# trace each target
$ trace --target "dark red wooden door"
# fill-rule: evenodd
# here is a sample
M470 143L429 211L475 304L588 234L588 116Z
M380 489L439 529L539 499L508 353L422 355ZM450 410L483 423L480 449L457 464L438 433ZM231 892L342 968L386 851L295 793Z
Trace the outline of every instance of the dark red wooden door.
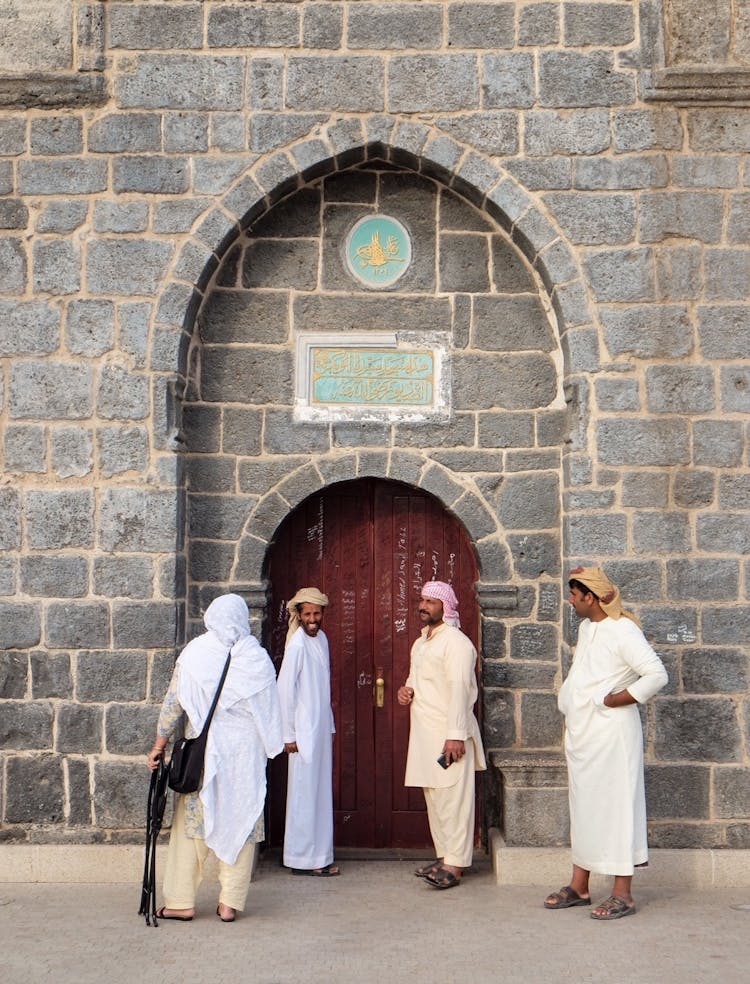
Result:
M285 603L301 586L316 585L330 597L323 624L331 650L332 699L337 731L334 744L334 834L337 847L427 847L430 843L422 791L403 786L409 724L408 710L396 704L396 692L408 675L410 648L420 629L416 608L422 583L433 578L451 582L458 595L463 629L477 644L478 613L473 589L477 574L473 551L459 523L430 495L395 482L360 480L333 485L306 500L286 519L270 552L268 574L273 592L265 640L278 668L282 659L286 629ZM279 844L283 834L285 764L278 761L272 770L268 837ZM374 686L379 675L384 681L384 705L378 708Z

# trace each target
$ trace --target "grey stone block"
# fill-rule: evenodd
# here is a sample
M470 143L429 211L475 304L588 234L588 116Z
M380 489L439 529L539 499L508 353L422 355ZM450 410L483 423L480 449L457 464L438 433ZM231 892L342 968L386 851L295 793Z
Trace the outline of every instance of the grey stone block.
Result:
M691 535L689 519L683 512L650 511L637 513L632 517L632 532L633 546L636 553L645 554L672 554L689 552L691 545Z
M7 699L22 699L26 697L29 682L28 657L25 652L8 651L0 654L0 698Z
M18 162L18 193L22 195L60 195L64 196L89 195L107 191L107 162L71 156L52 160L23 160Z
M246 61L243 57L170 54L137 54L135 58L135 66L130 74L118 76L115 83L115 97L119 106L124 109L134 108L231 112L242 108L243 79Z
M381 423L370 421L356 421L344 423L333 423L331 431L331 444L332 448L345 447L388 447L391 443L391 425L387 423Z
M588 281L598 301L613 302L632 302L652 300L655 296L654 279L654 258L651 249L635 248L600 251L589 255L585 258L584 267Z
M341 47L343 32L343 11L338 3L323 3L303 8L302 15L302 47L309 49L335 50Z
M61 478L82 477L91 473L93 466L93 447L91 431L78 426L71 427L56 427L50 429L50 464L54 472Z
M750 513L730 513L724 512L720 514L709 514L699 515L696 520L696 540L698 548L702 550L727 554L750 554Z
M404 3L397 6L375 3L358 3L348 11L346 44L348 48L373 50L434 49L440 47L442 36L442 9L438 3Z
M102 367L97 391L97 413L105 419L142 419L148 416L150 409L149 381L147 375L132 372L118 365L111 364Z
M140 762L131 764L102 760L94 764L94 812L97 826L105 829L140 828L143 823L143 766Z
M111 301L97 300L75 300L68 306L66 319L65 338L68 349L71 353L91 357L99 356L110 350L114 343L114 306Z
M384 108L384 68L381 58L357 55L318 57L291 56L288 61L286 75L286 105L288 109L306 111L382 112Z
M36 700L43 698L73 698L73 683L69 653L50 653L44 650L30 652L31 686L31 696Z
M84 651L77 653L76 697L80 701L86 703L90 702L107 703L114 701L142 701L146 695L146 678L147 670L145 653L137 651L109 652Z
M21 506L18 492L12 488L0 489L0 550L15 550L20 546L21 538Z
M9 755L6 761L6 776L7 790L3 812L4 822L11 824L60 824L63 820L63 779L60 759L56 755L22 756Z
M179 194L185 192L189 185L189 164L186 158L163 158L144 155L136 156L119 156L112 160L113 174L113 190L118 194L136 193L147 194Z
M689 144L694 151L706 151L710 153L737 152L744 152L750 149L750 126L744 116L738 118L729 107L713 107L702 109L697 109L690 113L687 120L688 128Z
M71 648L108 647L110 640L110 621L109 606L102 602L67 602L49 604L45 616L45 640L48 648Z
M281 57L251 57L249 61L248 82L248 104L250 109L281 110L283 105L284 61Z
M730 698L701 698L665 699L656 701L654 705L654 747L658 758L675 761L690 760L697 762L738 762L741 758L741 740L734 705Z
M534 443L534 420L533 415L526 413L483 413L478 416L478 442L481 447L531 447Z
M549 3L528 4L518 9L518 44L525 46L554 45L560 40L560 12L558 3Z
M176 608L174 604L158 602L146 603L131 603L115 601L113 605L113 642L115 649L128 648L149 649L171 647L175 645L177 630Z
M148 467L150 449L148 430L143 427L112 427L97 428L97 452L100 471L104 479L130 471L144 473Z
M558 528L560 513L560 491L557 476L553 474L538 473L529 475L508 475L501 488L498 517L506 530L543 529Z
M694 766L683 764L677 766L649 764L646 769L646 788L647 816L652 820L685 818L692 820L709 819L710 813L711 769L707 766Z
M83 152L83 141L82 137L83 129L82 118L75 116L62 116L54 115L31 120L30 127L30 148L32 154L46 156L75 155Z
M473 301L472 339L475 347L491 351L524 351L537 350L550 353L556 346L547 316L538 295L515 294L510 296L476 296Z
M14 293L19 294L25 291L27 284L27 266L26 255L21 239L9 238L0 240L0 266L4 272L1 289L3 293Z
M603 419L597 425L597 445L602 463L610 465L666 466L671 465L683 465L689 462L690 455L687 425L683 419L655 420Z
M711 505L715 498L715 476L710 470L692 470L686 469L676 472L673 479L673 493L675 504L688 509L703 508ZM724 508L736 508L739 504L735 503L731 505L724 505Z
M56 709L56 738L55 747L58 752L73 754L95 754L102 752L103 742L103 708L70 703L60 703Z
M475 540L480 540L486 537L495 535L499 532L497 520L493 513L485 507L483 503L474 494L467 492L453 505L453 510L458 518L470 532L470 536ZM385 470L372 473L378 475L383 475ZM423 487L427 488L426 482Z
M628 5L604 3L563 3L563 17L564 45L574 47L599 46L603 47L627 45L634 40L634 13Z
M722 195L712 192L644 192L641 196L640 223L640 237L642 242L660 242L675 237L690 239L705 243L714 243L720 241L722 220Z
M105 742L107 751L114 755L141 755L146 744L155 732L159 713L159 706L135 706L131 704L113 704L106 709L105 724Z
M242 273L242 286L248 288L278 287L281 283L291 289L310 291L316 288L319 248L319 243L314 240L255 240L249 244L244 257Z
M184 462L188 489L192 492L221 493L230 493L235 491L235 477L236 461L234 457L223 456L189 455Z
M115 49L169 49L200 48L202 44L203 27L202 8L200 3L181 4L176 7L169 3L156 3L145 6L126 3L110 3L108 10L109 46Z
M750 474L725 474L718 477L719 500L719 508L726 511L741 510L747 509L750 498ZM707 479L713 479L712 472L700 473L700 475L705 475Z
M225 583L229 581L235 557L235 547L233 543L229 543L201 540L192 540L190 544L188 569L191 583L214 582Z
M514 569L517 576L526 579L534 579L544 576L553 577L559 575L561 570L561 546L558 534L512 534L508 536L507 541L512 555Z
M464 487L445 469L439 466L429 465L421 476L420 488L432 494L447 507L452 507L454 512L457 511L457 504L464 492ZM488 514L484 517L487 519L485 532L477 535L487 535L494 531L494 524Z
M729 608L714 608L704 612L702 616L702 642L707 645L745 645L750 627L750 608L735 605Z
M529 353L499 357L456 353L453 364L455 407L460 410L479 410L495 408L510 410L520 410L546 407L554 398L557 382L557 374L551 359L547 355Z
M155 233L181 233L190 231L197 218L210 207L210 202L208 198L196 198L192 197L188 199L178 199L155 203L152 210L152 227Z
M645 607L640 610L640 617L643 624L644 633L653 646L684 644L694 645L698 637L697 612L695 607Z
M538 62L540 105L558 108L567 107L612 106L629 105L633 103L635 92L632 75L615 71L613 52L598 50L588 52L540 51Z
M693 649L683 651L681 659L681 673L683 688L686 693L714 694L729 693L747 694L750 678L750 665L747 653L739 649Z
M529 191L564 190L572 188L572 162L570 158L558 157L552 157L547 159L511 159L504 162L507 170L512 175ZM515 153L516 147L508 150L500 150L495 152Z
M88 245L87 276L87 286L89 291L95 294L154 295L158 292L173 252L173 245L144 240L118 239L92 240Z
M92 583L93 594L109 598L121 597L132 598L150 598L153 593L153 562L151 558L138 556L115 556L105 555L95 557L93 562Z
M246 455L259 455L261 451L261 429L263 417L262 411L242 408L226 407L223 412L222 449L226 454Z
M495 660L483 660L482 669L482 679L484 687L496 687L511 690L522 691L530 689L538 689L551 690L554 685L555 675L558 669L555 665L543 663L530 663Z
M610 377L604 377L594 381L597 407L601 410L610 412L629 411L636 411L640 409L640 400L637 380L632 378Z
M55 295L75 294L80 288L80 278L81 258L79 245L75 242L51 240L52 241L37 241L33 247L33 288L40 293L49 293Z
M478 450L474 451L452 450L436 451L429 456L433 460L456 472L474 473L476 479L476 473L486 472L491 473L501 473L503 466L503 455L501 451Z
M295 48L299 46L300 12L291 3L268 6L223 5L208 10L207 39L209 47L222 48Z
M429 421L414 423L394 424L394 448L411 448L471 447L475 445L475 431L474 414L459 413L444 421Z
M173 492L149 491L132 488L111 488L104 491L100 499L98 532L99 546L106 551L157 553L174 551L177 536L178 514L178 498Z
M514 33L515 5L511 3L484 3L462 2L453 4L448 7L448 45L457 49L470 48L485 49L495 49L512 48L514 44Z
M90 490L77 490L61 491L33 490L26 493L26 535L28 546L34 550L56 550L67 547L90 547L93 543L93 530L94 496Z
M709 359L721 359L746 358L750 349L750 314L744 306L730 305L713 305L698 307L698 331L702 355Z
M212 405L194 404L186 404L182 410L182 417L181 438L187 450L194 453L208 453L220 450L222 411L220 407Z
M88 149L95 153L126 153L153 152L162 150L161 118L158 114L148 113L111 113L94 121L88 131Z
M556 626L549 624L537 624L532 623L515 625L510 630L510 655L512 660L539 660L557 663L559 657L560 645L559 635Z
M0 336L0 355L46 354L54 352L58 347L60 335L60 313L43 302L0 301L0 317L3 323L4 330Z
M164 149L169 153L194 153L207 151L209 147L208 131L209 127L209 118L206 114L190 113L164 114Z
M534 110L525 114L524 145L527 155L536 156L599 154L610 146L609 113L603 109L588 110L584 109L562 115L554 110Z
M561 745L562 733L562 719L557 710L557 699L555 693L522 693L521 698L521 745L526 748L537 748L544 747L557 748Z
M22 115L5 117L0 123L0 154L11 157L23 154L26 149L26 120Z
M234 542L239 539L248 516L255 503L254 498L249 496L205 495L190 495L188 501L188 529L191 537L199 537L212 540L228 540Z
M641 109L620 108L613 112L613 145L616 153L630 153L661 149L668 150L678 150L682 147L684 137L679 112L671 108Z
M11 199L7 200L0 200L0 229L25 229L28 224L29 213L26 206L21 199Z
M292 358L290 352L258 346L247 349L233 349L210 346L204 350L202 365L202 398L208 402L234 402L248 404L290 404L292 399Z
M236 342L273 344L284 342L288 336L289 312L289 297L277 291L213 290L209 296L199 318L199 331L204 342L210 344Z
M743 437L742 426L739 422L723 420L700 420L693 423L693 463L700 466L711 467L735 467L741 463L743 450Z
M151 305L147 303L121 304L118 309L118 335L119 349L132 358L134 367L141 368L145 365L150 330L149 325L151 313Z
M750 784L746 768L716 768L714 772L714 801L715 815L719 818L727 818L731 819L750 815Z
M504 236L494 235L491 240L492 268L491 272L494 288L497 293L522 294L538 294L538 286L524 259L515 246L508 242Z
M656 357L677 358L690 354L693 349L693 331L687 309L680 305L668 305L663 307L641 306L618 308L602 308L601 312L605 341L611 355L631 354L643 358Z
M449 233L440 236L440 290L447 292L486 292L490 290L489 277L489 255L487 236Z
M545 196L545 201L556 220L574 243L585 245L628 243L634 238L637 215L635 198L632 194L620 193L603 195L591 194L552 192Z
M737 561L726 559L701 558L694 560L671 560L666 563L667 581L667 597L678 600L704 600L729 601L738 598L739 580L739 565Z
M94 207L93 226L96 233L130 233L143 232L147 229L148 221L148 206L142 202L113 203L109 202L97 202Z
M496 54L482 56L482 106L490 109L503 108L528 108L535 104L536 96L536 87L533 55L524 53Z
M627 539L627 521L625 515L610 512L605 515L583 514L569 516L567 520L567 532L568 552L575 556L600 557L625 554Z
M695 414L713 410L715 406L713 371L707 367L695 366L651 366L646 369L646 396L649 409L655 413Z
M37 556L33 555L20 558L20 582L23 593L36 597L80 598L88 594L88 564L86 558L74 556Z
M479 94L477 64L474 56L459 54L434 55L407 55L390 57L387 68L388 98L388 111L393 113L446 112L475 109L479 107ZM373 75L371 84L377 89L377 76ZM414 80L419 78L420 84L415 87ZM376 110L383 107L370 107Z
M705 278L706 286L705 297L716 301L740 300L744 298L743 285L750 275L750 266L747 253L744 249L727 249L720 248L708 250L705 257Z

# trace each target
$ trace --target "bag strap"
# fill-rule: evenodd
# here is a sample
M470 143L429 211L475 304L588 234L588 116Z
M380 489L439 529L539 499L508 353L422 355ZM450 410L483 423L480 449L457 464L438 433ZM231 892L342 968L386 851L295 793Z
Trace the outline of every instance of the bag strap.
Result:
M228 654L220 680L213 701L202 730L201 737L205 736L208 730L217 705L228 671L231 659L231 650Z

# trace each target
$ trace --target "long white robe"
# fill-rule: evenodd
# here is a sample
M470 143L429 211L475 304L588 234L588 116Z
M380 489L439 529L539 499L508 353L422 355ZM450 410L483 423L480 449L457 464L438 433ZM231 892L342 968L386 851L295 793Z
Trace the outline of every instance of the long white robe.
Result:
M316 637L308 636L300 625L288 642L278 678L284 743L296 742L299 752L288 755L288 778L283 862L286 866L299 869L319 868L331 863L333 858L332 734L335 730L331 705L329 648L325 634L320 630Z
M667 683L667 674L661 661L635 623L626 617L615 620L609 617L600 622L582 621L572 667L559 693L558 705L565 718L565 750L568 769L572 856L573 863L592 872L610 875L632 875L635 866L644 865L648 860L642 726L637 704L608 709L603 703L607 694L627 689L639 704L648 700Z
M232 660L208 734L200 799L203 808L204 840L222 862L233 864L252 831L264 807L266 791L266 762L283 750L280 714L273 665L267 653L249 632L231 646ZM188 717L187 736L192 737L199 733L208 714L228 653L226 641L210 630L188 644L179 657L178 700Z

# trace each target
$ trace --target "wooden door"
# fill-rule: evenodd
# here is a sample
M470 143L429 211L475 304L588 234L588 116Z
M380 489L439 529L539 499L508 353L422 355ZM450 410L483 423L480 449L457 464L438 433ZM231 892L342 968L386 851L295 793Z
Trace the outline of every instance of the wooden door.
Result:
M336 484L307 499L286 519L270 552L268 573L272 593L265 642L278 668L282 660L286 630L286 602L302 586L316 585L330 597L323 624L331 650L332 700L337 730L334 745L334 836L336 846L368 848L421 848L431 845L422 790L403 786L409 726L409 711L396 704L396 692L408 675L410 648L420 629L416 607L423 582L434 578L451 582L458 596L463 629L477 645L478 612L473 589L477 574L473 551L459 523L430 495L399 483L368 479ZM282 842L286 764L279 759L272 768L268 836L273 844ZM375 685L379 674L384 681L383 707L376 706Z

